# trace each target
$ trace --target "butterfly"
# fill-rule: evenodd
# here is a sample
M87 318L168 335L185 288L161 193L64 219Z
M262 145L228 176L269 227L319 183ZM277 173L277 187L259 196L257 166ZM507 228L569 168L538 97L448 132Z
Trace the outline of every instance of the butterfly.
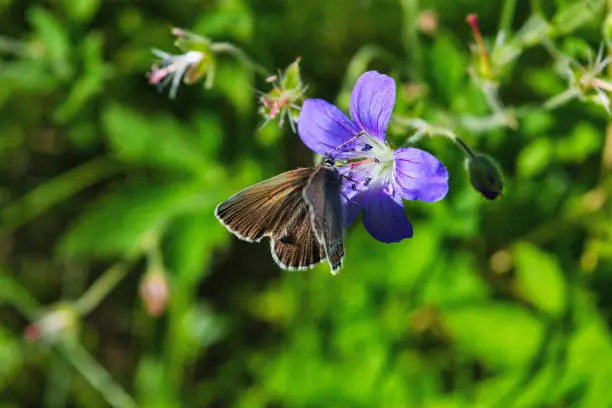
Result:
M334 275L341 269L344 254L343 235L343 208L341 200L341 191L342 179L331 157L325 157L322 163L313 168L300 168L283 173L255 184L237 193L218 205L215 210L215 215L226 228L240 239L251 242L259 242L265 237L269 238L272 256L274 260L281 268L289 270L308 270L327 259Z

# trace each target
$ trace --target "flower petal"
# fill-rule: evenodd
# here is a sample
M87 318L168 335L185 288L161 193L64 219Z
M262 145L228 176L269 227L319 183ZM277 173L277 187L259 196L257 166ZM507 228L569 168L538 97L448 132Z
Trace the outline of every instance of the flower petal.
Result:
M363 193L360 200L363 207L364 216L363 221L364 227L376 240L386 243L398 242L405 238L410 238L413 234L413 229L405 214L403 205L400 196L394 192L392 186L377 185L370 188Z
M448 172L444 165L435 157L426 151L414 148L400 148L394 151L395 162L393 172L394 184L400 194L404 199L411 200L419 200L427 202L432 202L440 200L445 197L448 191Z
M341 196L343 207L343 227L346 228L351 225L359 214L362 208L360 201L360 197L361 189L357 189L357 185L362 182L364 177L361 173L357 173L352 170L350 165L337 168L342 178L342 183Z
M358 140L355 140L350 143L343 145L347 140L352 138L360 132L360 129L339 109L333 105L321 99L307 99L303 105L298 120L298 132L300 137L305 145L315 152L323 155L328 154L337 159L344 160L353 157L354 153L350 151Z
M343 228L348 228L355 220L361 211L361 207L358 202L357 198L349 198L347 201L347 197L342 196L343 212Z
M396 96L396 85L394 80L389 76L373 71L368 71L360 76L352 91L350 103L350 113L352 118L362 129L384 141L386 129L394 107Z

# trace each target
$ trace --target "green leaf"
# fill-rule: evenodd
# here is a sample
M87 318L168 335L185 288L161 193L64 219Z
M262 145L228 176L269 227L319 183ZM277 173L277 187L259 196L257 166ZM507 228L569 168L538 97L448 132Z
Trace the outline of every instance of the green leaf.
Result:
M533 69L527 68L523 76L528 86L538 95L542 97L548 97L552 95L562 94L567 88L567 82L566 78L558 75L552 75L550 68L542 69Z
M446 324L457 347L469 355L479 359L490 366L500 368L521 367L530 362L537 354L543 335L543 326L541 322L524 309L511 304L496 303L463 306L456 308L448 309L443 312L443 320Z
M46 55L53 67L55 72L60 78L65 80L72 77L74 70L70 62L70 56L71 52L70 45L70 40L66 25L56 19L54 15L40 7L32 7L28 12L28 18L40 40L44 44Z
M135 381L136 394L138 398L139 406L144 407L149 407L172 406L171 403L172 398L169 394L169 389L165 367L162 360L150 355L144 355L140 360L136 370Z
M536 306L554 316L558 317L565 311L567 300L567 286L557 258L540 250L539 248L527 243L519 243L514 248L514 254L516 265L517 276L520 282L526 298Z
M521 122L521 131L526 135L538 137L548 131L555 123L555 117L551 112L540 109L527 111Z
M169 253L167 257L169 268L173 271L174 281L181 287L191 287L203 277L207 271L206 265L212 260L214 249L224 242L229 242L230 236L213 215L216 202L211 202L209 206L202 207L197 213L184 215L178 218L174 224L172 229L168 231Z
M0 225L5 233L13 231L32 219L48 210L55 205L71 197L79 191L115 174L123 168L119 164L105 157L94 159L53 178L44 183L40 184L20 199L5 207L0 210Z
M26 60L19 60L9 63L0 65L0 80L3 84L3 88L6 85L5 89L11 90L16 93L26 94L30 93L37 94L43 94L51 92L57 88L59 83L58 78L50 72L42 61Z
M8 387L13 377L19 374L21 368L24 361L24 351L20 341L15 338L9 331L0 326L0 391Z
M226 61L225 63L218 65L216 75L215 84L215 88L225 95L234 106L239 113L243 116L247 115L252 109L254 98L252 90L253 84L253 77L252 73L244 67L236 63Z
M141 240L146 233L161 230L177 215L195 210L204 205L210 205L216 194L210 191L203 192L199 184L185 183L176 183L171 185L140 187L112 195L93 205L91 209L83 214L61 239L58 248L62 255L72 257L83 255L114 256L134 253L138 250Z
M112 148L120 158L130 163L154 165L159 167L189 170L197 174L205 171L207 164L204 157L189 139L191 135L185 128L174 119L167 117L159 117L153 118L144 116L129 108L117 104L113 104L106 109L103 115L103 120L107 135Z
M542 172L550 163L553 157L554 147L549 139L544 137L540 137L527 145L519 154L517 160L517 165L519 174L524 177L530 177L535 176Z
M193 118L196 136L195 142L200 150L208 157L217 157L218 153L220 152L224 137L222 125L218 116L212 114L208 114L204 112L198 112L198 116Z
M185 335L184 340L184 345L187 349L186 351L192 358L197 357L198 351L220 340L226 331L224 321L218 316L214 312L211 308L201 302L192 306L184 315L182 321L182 331Z
M58 107L54 113L54 119L59 123L65 123L87 106L89 101L96 95L102 91L107 74L107 69L103 62L102 53L103 44L101 35L94 33L90 33L84 40L80 50L83 57L85 69L84 75L80 77L75 81L73 86L65 101Z
M462 86L466 81L465 67L467 66L467 58L461 50L460 46L455 43L454 38L448 35L444 35L438 37L431 51L431 61L430 65L431 69L428 73L431 85L438 97L448 105L453 104L454 99L461 91Z
M30 294L26 288L22 286L4 271L0 269L0 305L8 304L17 310L23 316L30 320L36 319L37 314L40 306L34 297Z
M101 0L62 0L62 4L64 8L67 12L70 17L82 23L88 22L94 16L101 4Z
M434 268L431 269L428 273L435 276L429 276L423 291L424 302L439 305L449 305L477 300L485 300L488 296L489 289L478 272L473 262L466 256L462 254L454 254L447 257L440 257Z
M230 36L246 42L252 38L254 27L254 17L252 12L249 8L248 3L241 0L221 0L214 3L214 9L207 13L203 13L202 16L193 29L196 33L212 37L221 36L225 37Z
M582 1L573 1L566 6L561 8L556 14L553 19L553 24L555 32L558 35L568 34L576 30L591 21L602 13L605 2L602 0L584 0Z
M561 139L557 139L555 145L557 157L561 160L576 163L581 163L589 156L599 152L602 146L604 135L601 130L590 123L585 121L580 121L573 129L569 136Z

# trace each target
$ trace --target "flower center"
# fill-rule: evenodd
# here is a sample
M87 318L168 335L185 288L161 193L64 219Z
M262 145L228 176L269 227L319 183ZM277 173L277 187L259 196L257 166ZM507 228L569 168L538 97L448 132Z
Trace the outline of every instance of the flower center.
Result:
M383 141L366 133L360 136L359 143L354 147L361 153L360 155L363 159L353 162L349 164L351 170L349 176L353 181L359 181L351 186L354 191L359 191L367 188L371 185L381 185L388 184L393 172L394 160L393 150Z

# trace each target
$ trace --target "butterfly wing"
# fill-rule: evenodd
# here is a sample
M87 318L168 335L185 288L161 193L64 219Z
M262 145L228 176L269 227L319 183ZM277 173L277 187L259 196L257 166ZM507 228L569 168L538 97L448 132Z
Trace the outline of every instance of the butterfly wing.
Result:
M300 212L303 205L302 191L315 169L309 168L302 168L286 172L253 185L235 194L218 205L215 210L215 215L227 229L241 239L251 242L258 242L264 237L280 237L284 232L288 223Z
M316 168L303 191L303 196L310 209L312 227L319 244L324 247L328 261L334 274L341 268L344 254L342 221L343 219L343 209L340 196L341 186L341 177L335 168L327 165L322 165Z
M237 193L217 206L215 214L222 224L231 232L241 239L251 242L258 242L265 237L270 237L272 255L276 263L283 269L296 270L305 270L311 268L325 259L325 251L319 244L312 227L309 207L303 198L302 192L314 170L312 167L290 171L253 185Z
M325 249L321 246L315 236L311 220L310 211L308 206L304 200L302 200L303 206L300 212L290 223L285 234L277 239L271 240L271 250L273 258L281 268L291 270L305 270L310 269L326 259Z

